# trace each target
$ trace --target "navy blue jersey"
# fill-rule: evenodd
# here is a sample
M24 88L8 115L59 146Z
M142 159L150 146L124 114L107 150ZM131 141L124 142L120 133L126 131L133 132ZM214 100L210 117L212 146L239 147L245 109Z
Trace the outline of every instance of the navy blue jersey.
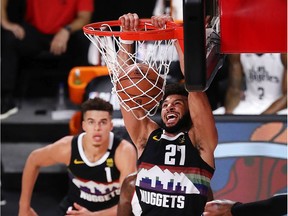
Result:
M175 216L180 215L200 216L203 212L207 200L208 190L210 186L210 181L215 170L210 166L200 157L199 152L192 144L187 133L182 132L173 137L169 137L164 134L161 128L152 132L148 139L147 144L139 160L139 167L135 187L135 192L132 201L132 207L134 215L147 215L152 216L171 215Z
M85 156L82 144L83 133L78 136L73 137L72 144L72 151L70 163L68 167L69 179L69 190L67 199L71 207L74 201L83 206L91 211L97 211L112 207L117 204L119 200L120 188L119 179L120 173L115 164L115 152L121 141L111 132L110 135L110 143L107 151L98 161L91 163Z

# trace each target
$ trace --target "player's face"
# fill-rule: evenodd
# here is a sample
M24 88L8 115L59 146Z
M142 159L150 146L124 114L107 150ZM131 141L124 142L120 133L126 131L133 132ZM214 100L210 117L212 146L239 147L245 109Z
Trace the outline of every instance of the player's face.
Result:
M110 132L113 128L111 117L107 111L98 111L92 110L86 112L82 123L83 130L86 132L86 136L88 137L89 141L93 143L94 145L99 144L110 141L109 140L109 136Z
M163 123L164 123L167 128L175 126L183 117L188 111L188 98L184 96L180 95L169 95L164 101L162 105L161 115Z

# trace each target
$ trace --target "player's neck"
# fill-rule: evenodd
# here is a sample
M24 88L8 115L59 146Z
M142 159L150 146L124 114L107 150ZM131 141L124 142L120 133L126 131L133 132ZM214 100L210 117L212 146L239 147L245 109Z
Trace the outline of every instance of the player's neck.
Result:
M82 145L84 153L87 158L90 162L95 162L99 160L107 151L109 143L103 142L104 143L94 144L93 143L88 141L88 140L83 139L83 141Z
M173 132L167 132L165 129L163 132L164 135L170 137L174 137L178 135L178 134L182 132L183 131Z
M86 148L86 150L84 147L84 153L86 157L89 161L93 163L97 161L107 152L107 148L103 148L103 146L99 146L101 147Z

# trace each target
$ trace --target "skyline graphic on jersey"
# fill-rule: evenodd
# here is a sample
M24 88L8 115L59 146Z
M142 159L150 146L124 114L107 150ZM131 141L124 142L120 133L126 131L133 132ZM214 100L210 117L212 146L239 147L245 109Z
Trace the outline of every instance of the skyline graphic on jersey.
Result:
M120 187L119 181L110 182L106 184L104 183L100 183L93 181L89 181L82 179L76 178L73 174L69 173L69 175L72 181L80 190L90 194L99 195L104 195L109 194L114 191L118 190Z
M179 172L175 171L173 173L164 166L166 168L162 169L156 165L151 166L145 162L144 165L140 167L137 177L135 185L143 189L161 192L166 192L173 194L206 194L210 183L210 178L194 173L185 173L181 170L186 170L182 167L179 167L180 171ZM174 166L172 170L176 170ZM194 171L200 169L193 169ZM191 169L187 169L188 170L192 171Z

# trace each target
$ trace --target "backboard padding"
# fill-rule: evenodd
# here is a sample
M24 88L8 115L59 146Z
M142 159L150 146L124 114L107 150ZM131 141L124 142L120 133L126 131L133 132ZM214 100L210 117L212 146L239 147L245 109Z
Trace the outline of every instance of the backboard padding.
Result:
M287 0L219 0L220 20L221 44L221 53L264 53L283 52L287 52Z

